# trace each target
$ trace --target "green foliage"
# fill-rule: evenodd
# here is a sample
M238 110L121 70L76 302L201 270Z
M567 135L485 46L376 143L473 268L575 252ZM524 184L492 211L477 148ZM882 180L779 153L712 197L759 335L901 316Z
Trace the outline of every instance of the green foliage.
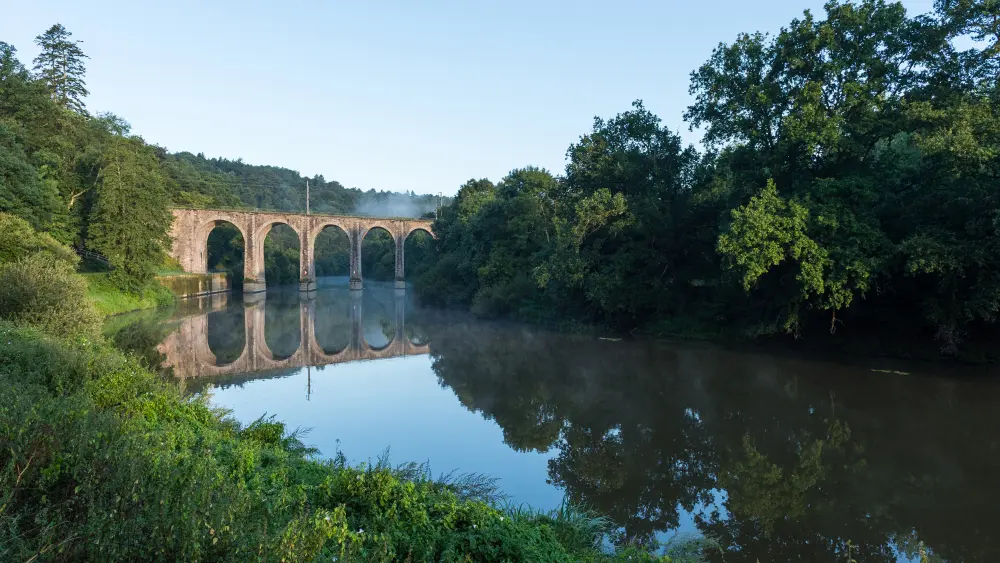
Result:
M57 23L43 34L36 37L35 42L42 50L36 58L34 70L51 91L53 99L63 107L85 113L83 98L89 93L86 89L84 80L85 70L83 59L88 58L77 45L78 41L70 40L71 33L62 25Z
M350 260L350 244L347 234L342 230L336 227L329 227L324 229L316 236L314 256L317 277L332 276L349 276Z
M417 217L435 209L438 196L369 191L365 192L355 188L346 188L337 181L326 180L321 174L308 179L293 170L275 166L250 165L239 159L207 158L202 154L195 155L188 152L161 155L162 168L169 178L167 187L174 205L194 207L251 208L282 211L305 212L305 185L308 180L310 188L310 212L315 213L359 215L390 217Z
M390 281L394 279L395 271L395 244L391 235L383 229L375 228L368 231L362 241L361 255L362 263L362 275L364 279L375 281Z
M0 212L0 263L10 262L31 256L44 256L56 262L64 263L70 266L75 266L80 260L73 250L59 243L47 233L37 231L25 220L17 216L6 213Z
M50 183L42 182L37 171L28 161L27 156L8 127L0 121L0 211L14 214L25 218L36 228L48 226L58 209L58 193Z
M300 249L298 236L292 227L282 224L273 226L266 236L264 242L265 278L270 285L278 285L297 284L301 278Z
M60 262L42 254L37 254L10 262L0 262L0 318L36 326L50 333L62 336L96 333L99 322L99 315L86 297L87 287L83 279L66 262Z
M565 508L562 514L513 514L458 493L462 489L406 467L394 470L383 463L348 466L342 456L321 462L278 422L263 418L243 427L209 407L204 399L183 398L177 387L159 379L133 359L91 340L55 341L36 332L0 324L0 558L23 560L41 552L57 559L265 561L287 560L438 561L623 561L626 557L598 549L600 525ZM636 560L656 560L636 550Z
M137 292L129 292L121 290L112 280L110 274L106 273L83 274L86 283L88 300L93 303L99 313L104 316L111 316L132 311L165 307L173 303L176 297L170 290L157 281L153 281Z
M207 264L209 272L228 272L235 285L241 285L244 276L245 242L239 229L229 223L225 223L214 228L209 235L207 245Z
M59 242L97 251L111 259L110 278L118 289L134 295L141 294L163 262L171 218L168 206L177 206L305 211L305 182L310 184L310 211L320 213L415 217L433 213L439 199L435 196L357 190L319 176L307 178L292 170L182 152L173 154L129 134L129 122L109 112L90 116L85 109L85 54L66 28L57 23L35 40L41 49L32 75L17 58L15 47L0 41L0 210L26 219L33 227L47 231ZM303 275L295 263L298 255L285 235L269 243L264 256L269 283L295 283ZM243 280L242 246L232 232L224 232L210 239L209 261L212 268L231 272L236 280ZM394 254L381 246L367 253L375 278L392 279ZM320 272L343 271L347 258L322 242Z
M467 183L436 221L438 264L417 276L417 291L428 303L469 308L480 315L603 325L621 330L712 323L733 334L760 335L782 331L797 336L903 332L920 348L935 337L944 353L956 355L972 332L986 333L1000 311L1000 199L996 187L1000 153L1000 92L996 1L941 0L930 16L908 17L901 4L876 0L825 3L823 16L806 12L775 34L746 33L721 46L690 77L694 102L684 114L691 126L704 128L708 152L698 155L640 104L608 121L597 117L592 131L569 148L565 175L536 188L521 189L523 172L516 171L495 188L486 180ZM954 38L971 38L974 46L962 52Z
M93 305L87 298L87 284L74 272L79 259L72 250L60 244L46 233L36 232L26 220L0 211L0 318L24 324L37 326L53 334L64 336L94 334L99 323L99 316Z
M154 154L139 138L116 137L109 143L101 157L99 174L100 190L88 228L88 237L93 248L108 258L113 268L108 278L118 287L129 292L138 292L151 282L156 270L164 261L165 249L169 247L168 229L172 218L167 206L168 201L164 185L164 179L157 166Z

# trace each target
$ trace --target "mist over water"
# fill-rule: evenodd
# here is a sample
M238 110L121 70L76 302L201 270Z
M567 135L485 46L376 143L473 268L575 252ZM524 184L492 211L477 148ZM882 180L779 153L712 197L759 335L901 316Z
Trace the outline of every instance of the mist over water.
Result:
M418 218L428 213L434 213L438 202L438 196L429 194L423 195L381 192L381 193L368 192L361 195L356 203L353 214L362 216ZM448 204L448 198L443 198L441 203Z
M511 502L545 510L557 508L564 498L604 515L628 539L666 541L676 534L712 537L721 547L707 555L712 563L772 561L844 561L848 544L855 562L917 563L924 549L933 561L995 561L1000 545L992 529L1000 492L995 476L1000 459L995 430L1000 423L1000 388L995 367L967 367L873 359L843 359L835 363L798 354L728 349L709 345L633 339L614 341L548 332L540 328L481 321L465 314L422 308L409 292L371 282L362 292L350 292L342 278L325 282L312 298L303 298L296 288L275 288L249 302L226 294L181 303L174 317L121 330L113 341L172 369L187 392L203 392L245 425L269 413L291 428L311 428L306 442L328 457L342 451L352 464L376 459L389 447L394 463L427 461L437 474L453 470L494 476ZM152 352L140 348L162 342Z

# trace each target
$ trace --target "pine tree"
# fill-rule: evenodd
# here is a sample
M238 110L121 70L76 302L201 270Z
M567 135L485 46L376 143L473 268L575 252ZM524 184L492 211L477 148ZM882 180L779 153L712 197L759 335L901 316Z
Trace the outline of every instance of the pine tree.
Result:
M88 58L77 45L81 41L73 41L69 39L71 35L62 25L57 23L42 35L36 37L35 42L43 50L34 60L34 70L39 78L48 86L55 101L65 108L86 114L83 99L89 93L85 86L84 78L86 70L82 59Z

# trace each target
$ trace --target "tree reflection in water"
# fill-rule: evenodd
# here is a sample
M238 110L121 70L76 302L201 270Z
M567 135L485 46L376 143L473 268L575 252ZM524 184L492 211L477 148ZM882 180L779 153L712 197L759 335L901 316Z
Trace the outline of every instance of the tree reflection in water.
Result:
M430 343L432 367L440 385L453 391L463 406L499 424L505 444L518 451L551 452L547 478L573 502L607 515L622 531L617 541L643 541L666 537L685 522L717 540L722 549L708 554L717 561L846 561L848 549L856 562L895 561L903 554L929 553L932 560L992 561L1000 551L1000 539L994 532L1000 488L993 478L1000 465L1000 441L996 436L1000 387L995 377L959 378L957 366L949 378L926 373L940 368L921 366L902 368L912 375L875 372L871 365L842 365L694 345L603 340L551 334L525 327L482 323L466 317L415 308L391 291L365 290L363 305L367 336L395 337L388 328L401 321L407 339ZM352 316L361 313L353 293L332 291L316 297L316 337L322 349L333 352L352 340ZM297 291L284 296L267 293L265 334L274 355L293 352L299 341L300 307ZM243 349L243 304L235 299L229 308L209 314L209 344L218 359L230 359ZM159 356L142 348L161 338L170 323L139 322L117 328L111 338L155 363ZM223 385L293 373L288 370L203 380Z
M436 325L432 339L433 366L441 385L452 388L464 406L498 422L508 445L518 450L557 451L548 468L551 482L564 489L570 500L608 515L621 529L621 540L646 541L678 527L681 510L693 512L698 530L717 539L723 550L710 555L720 561L844 561L849 547L856 561L897 561L901 552L923 550L945 560L988 560L1000 553L1000 541L993 532L1000 492L990 472L1000 466L1000 446L996 437L998 386L990 382L874 373L869 369L686 345L597 341L472 323Z

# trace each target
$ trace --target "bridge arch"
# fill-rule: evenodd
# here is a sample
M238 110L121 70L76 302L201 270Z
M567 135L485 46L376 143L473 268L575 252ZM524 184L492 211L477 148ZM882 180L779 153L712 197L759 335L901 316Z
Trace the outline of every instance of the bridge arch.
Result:
M429 225L418 224L416 225L409 225L405 235L406 239L411 235L416 232L423 232L430 236L433 240L437 238L432 230Z
M194 228L193 239L196 251L194 268L197 273L208 273L209 255L208 245L210 236L217 228L227 225L234 227L239 233L243 242L244 261L247 254L248 232L247 226L239 218L221 214L202 219Z
M393 279L396 254L397 238L387 225L373 224L362 229L361 233L360 257L363 267L358 270L363 271L370 278L385 282Z
M253 262L255 269L252 279L256 280L259 284L266 286L266 269L264 249L267 237L273 233L275 226L284 225L294 232L298 247L299 261L297 268L299 272L299 278L308 277L302 271L304 265L309 263L308 257L304 255L306 248L303 239L303 232L302 225L296 225L296 221L290 221L280 217L276 217L257 223L253 236Z
M337 218L323 218L313 222L309 236L308 262L311 266L308 277L313 280L318 277L334 275L350 275L351 271L352 241L352 230L348 221ZM338 239L345 241L346 261L341 261L343 257L340 253L341 249ZM324 247L321 252L320 244L322 239ZM328 253L332 250L334 252L332 256Z
M433 234L428 227L422 225L410 226L404 231L406 233L398 248L400 267L397 277L399 287L405 287L405 280L425 269L428 261L434 257ZM406 259L404 264L404 254Z

